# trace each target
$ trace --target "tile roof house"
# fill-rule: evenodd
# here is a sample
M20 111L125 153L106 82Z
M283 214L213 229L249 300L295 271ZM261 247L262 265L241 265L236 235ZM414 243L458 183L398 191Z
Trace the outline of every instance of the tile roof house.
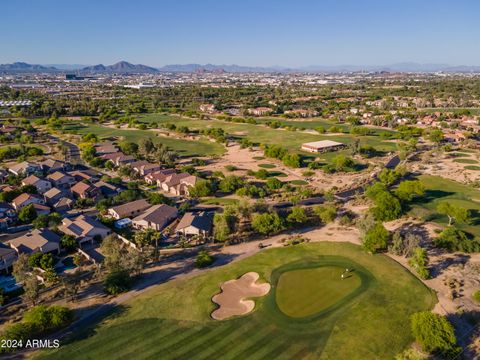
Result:
M17 252L13 249L12 248L7 246L2 243L0 243L0 271L3 270L8 270L17 259Z
M46 215L50 214L51 210L50 207L42 204L32 203L33 207L38 215Z
M72 219L66 218L62 219L62 225L58 226L59 230L66 234L74 236L79 244L80 245L86 241L92 242L95 237L103 238L112 233L110 229L99 222L90 217L84 215L80 215Z
M64 191L61 190L61 189L54 187L51 188L51 189L43 194L44 199L47 204L52 205L65 195Z
M158 164L154 164L150 163L147 161L138 161L130 164L129 164L135 172L139 174L140 176L144 176L157 171L161 170L161 166Z
M103 196L108 197L114 196L120 193L123 189L123 188L114 185L103 181L99 181L93 184L93 185L99 189L99 191Z
M162 204L152 206L137 217L133 218L132 222L132 226L137 229L153 229L159 231L163 230L170 222L177 218L178 214L177 209L168 205Z
M50 182L40 178L35 175L30 175L22 180L22 185L33 185L37 189L40 194L42 194L46 192L52 188L52 184Z
M108 214L117 220L122 218L129 217L133 217L138 215L147 209L151 206L145 199L137 200L113 207L108 209Z
M25 253L29 254L39 252L44 253L55 252L60 253L60 236L48 229L35 229L22 236L9 241L9 245L14 249L15 249L18 254Z
M98 156L111 153L115 153L119 151L118 147L114 144L110 142L101 142L103 143L98 143L95 145L95 149Z
M74 202L72 199L64 197L62 197L54 204L53 205L54 210L60 213L64 213L72 209Z
M63 171L67 170L69 166L64 162L59 160L53 159L47 159L39 163L42 167L43 171L47 172L48 173L53 173L57 171Z
M88 198L96 198L99 192L98 188L94 186L91 184L84 182L81 181L71 187L71 192L76 196L83 199Z
M151 185L153 184L157 184L157 186L161 186L161 183L166 179L168 175L171 175L175 173L175 169L163 169L149 174L144 177L145 182L146 182Z
M193 236L198 235L206 237L210 235L212 229L213 223L213 212L200 212L198 213L186 212L177 225L175 230L177 234L182 234L186 236Z
M170 193L174 195L189 195L189 187L194 185L198 182L199 178L195 176L188 173L180 173L178 174L173 174L168 176L161 184L161 188L165 191Z
M136 160L134 156L130 155L125 155L124 153L120 152L115 152L117 153L113 153L102 155L101 158L107 161L111 161L115 166L124 166L128 164L134 163Z
M22 193L22 194L15 198L12 202L13 207L18 211L22 208L31 204L39 204L43 205L45 203L43 199L40 196L26 193Z
M0 202L0 229L5 229L17 218L17 214L13 207L13 206L8 203L4 202Z
M58 171L55 172L47 176L47 180L49 180L55 187L63 189L68 189L78 181L74 177L65 173Z
M12 173L16 175L20 175L21 174L26 175L30 175L37 172L41 172L43 168L39 165L34 163L24 161L20 163L18 163L8 167L8 170Z

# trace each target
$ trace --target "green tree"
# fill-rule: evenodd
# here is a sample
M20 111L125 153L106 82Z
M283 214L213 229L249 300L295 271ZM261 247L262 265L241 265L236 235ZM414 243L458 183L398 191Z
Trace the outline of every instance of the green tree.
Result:
M425 191L425 187L420 181L416 180L409 180L407 181L402 181L399 185L395 190L395 195L402 201L411 201L415 197L424 195Z
M20 209L19 213L18 214L19 219L24 223L31 223L37 217L37 213L32 203Z
M264 213L257 213L253 215L252 222L252 228L257 232L263 235L269 235L277 233L284 229L284 223L282 219L276 212L266 212Z
M76 248L77 244L77 242L74 236L66 234L64 234L61 238L61 244L62 248L69 250L72 250Z
M378 194L375 200L375 206L371 210L377 220L382 221L390 221L396 219L400 216L402 212L402 208L399 200L389 192L385 191Z
M430 275L427 267L428 263L428 258L427 253L425 249L420 247L418 247L414 249L412 257L409 259L409 263L412 268L414 268L418 275L423 279L428 279Z
M308 220L308 216L304 208L303 208L296 206L297 207L293 207L290 213L287 217L287 221L291 224L303 224L307 222Z
M212 182L207 180L199 180L195 185L190 187L189 189L189 193L192 198L198 198L203 197L210 196L214 194L215 190L214 186Z
M460 349L457 345L457 341L453 327L446 317L427 311L413 314L411 318L411 326L412 332L417 341L421 344L423 350L430 353L438 353L443 355L452 356L457 355Z
M20 283L25 281L29 275L28 275L32 269L29 263L29 257L27 254L23 253L19 255L17 260L13 263L13 268L12 273L16 281Z
M40 284L36 276L28 276L25 280L23 286L24 292L23 297L25 301L30 302L34 305L35 305L38 299L40 292Z
M331 204L326 204L328 205L319 205L315 206L313 210L323 224L327 224L334 221L337 215L337 209L335 205Z
M374 253L380 250L386 249L390 235L388 231L381 222L376 222L365 234L362 239L364 249L371 253Z
M465 223L468 224L471 220L471 212L467 209L457 206L446 201L443 201L437 204L437 212L444 215L448 217L449 221L448 225L451 226L455 222Z

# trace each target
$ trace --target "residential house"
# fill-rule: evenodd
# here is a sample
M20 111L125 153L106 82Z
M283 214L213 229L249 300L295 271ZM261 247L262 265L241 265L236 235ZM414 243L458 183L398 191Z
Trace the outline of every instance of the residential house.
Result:
M16 219L17 215L17 214L12 205L6 202L0 202L0 229L4 230Z
M48 229L44 228L45 229L35 229L22 236L9 241L9 245L19 254L24 253L29 254L38 252L45 253L55 252L58 253L60 252L60 236Z
M181 234L185 236L198 236L207 237L211 234L213 223L213 212L201 212L197 213L187 212L181 219L176 227L176 233Z
M119 150L117 146L110 142L102 142L104 143L99 143L95 145L95 149L98 156L105 155L103 154L117 153Z
M52 184L50 182L40 178L35 175L31 175L22 180L22 185L33 185L37 189L40 194L43 194L52 188Z
M4 169L0 169L0 183L5 183L5 181L6 181L9 174L9 172L8 171Z
M35 173L39 173L42 172L42 168L40 165L26 161L23 161L23 162L12 165L8 167L8 170L15 175L25 175L27 176Z
M70 210L71 210L74 204L74 201L71 199L66 197L62 197L54 204L53 205L54 210L60 213L65 213Z
M98 237L98 238L102 239L111 233L110 229L99 222L90 217L84 215L80 215L72 219L66 218L62 219L62 225L58 226L59 230L68 235L74 236L80 246L85 242L91 242Z
M17 259L17 252L13 249L12 248L7 246L2 243L0 243L0 271L8 271L8 270Z
M173 174L168 176L161 184L161 188L165 191L177 196L184 195L189 195L189 187L194 185L198 182L199 178L195 176L188 173L180 173L178 174Z
M120 152L115 152L117 153L112 153L106 154L101 156L101 158L107 161L111 161L115 166L123 166L136 162L136 160L134 156L130 155L125 155L124 153Z
M93 185L98 188L100 194L106 197L109 197L114 196L120 193L123 189L123 188L103 181L99 181L93 184Z
M78 170L74 171L68 172L68 174L74 177L76 181L81 181L86 180L92 182L98 180L99 176L98 173L95 172L91 170L85 170L79 171L81 170Z
M32 205L35 210L38 216L39 215L46 215L50 214L51 210L50 207L42 204L33 203Z
M91 184L86 182L81 181L74 185L71 189L72 194L77 197L80 198L84 199L88 198L95 199L98 195L99 191L98 188Z
M251 108L247 110L248 113L252 115L261 116L267 115L272 113L274 111L270 108L266 107L258 107L256 108Z
M53 187L52 188L43 194L45 202L50 205L52 205L54 204L61 198L66 195L65 194L64 191L60 190L59 188Z
M141 176L144 176L157 171L161 170L161 166L158 164L154 164L150 163L147 161L137 161L130 164L130 165L135 172Z
M54 159L47 159L41 162L40 163L40 164L42 168L45 173L54 173L58 171L62 172L68 170L69 166L68 164L62 161Z
M159 231L163 230L170 222L177 218L178 214L177 209L168 205L162 204L152 206L137 217L133 218L132 222L132 226L137 229L153 229Z
M145 182L151 185L156 184L160 187L162 182L166 180L167 176L170 175L175 174L175 169L170 168L168 169L163 169L149 174L144 177Z
M18 211L19 210L26 206L30 205L31 204L39 204L44 205L45 203L42 197L35 195L26 193L22 193L22 194L15 198L12 202L13 207Z
M113 208L108 209L108 214L117 220L128 217L133 217L137 216L151 206L145 199L136 200L131 202L116 206L112 207Z
M54 186L60 189L70 189L70 187L74 185L77 181L74 176L58 171L55 172L47 176L47 180L48 180L53 183Z

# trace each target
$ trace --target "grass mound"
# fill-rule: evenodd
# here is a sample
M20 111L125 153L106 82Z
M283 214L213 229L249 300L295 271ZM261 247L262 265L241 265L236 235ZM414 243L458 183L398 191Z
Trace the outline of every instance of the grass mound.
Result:
M480 166L474 165L468 165L464 167L464 169L469 170L480 170Z

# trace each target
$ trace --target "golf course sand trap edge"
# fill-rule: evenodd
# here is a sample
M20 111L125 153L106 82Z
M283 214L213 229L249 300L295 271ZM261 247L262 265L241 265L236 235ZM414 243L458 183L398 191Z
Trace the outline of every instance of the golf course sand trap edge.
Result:
M271 287L269 283L256 284L256 282L259 278L259 274L255 272L248 272L241 276L240 278L224 282L221 286L221 292L212 297L212 301L220 306L212 312L211 317L216 320L223 320L232 317L246 314L252 311L255 306L255 302L252 300L246 300L247 298L264 296L269 292Z

